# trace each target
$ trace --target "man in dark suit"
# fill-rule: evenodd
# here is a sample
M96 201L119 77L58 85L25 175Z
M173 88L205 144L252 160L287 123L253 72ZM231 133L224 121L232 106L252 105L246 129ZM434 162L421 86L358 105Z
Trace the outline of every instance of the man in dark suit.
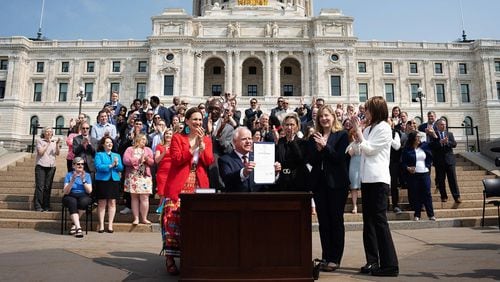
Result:
M448 178L448 184L453 197L456 203L461 203L459 188L457 183L456 170L456 160L453 151L457 144L452 133L447 131L447 127L446 120L440 118L436 123L437 130L433 132L430 144L433 156L433 163L435 167L436 177L436 185L440 192L442 202L446 202L448 198L445 186L445 179Z
M160 106L160 101L158 97L156 96L151 96L150 99L150 104L154 114L158 114L164 120L166 124L171 124L171 122L169 114L169 110L165 107L161 105Z
M418 131L425 132L427 137L426 138L426 142L430 142L432 140L433 136L433 131L436 131L436 127L435 123L436 119L436 114L434 111L430 111L427 113L427 117L428 119L426 123L423 123L418 126Z
M253 142L251 133L249 129L245 127L239 127L234 131L233 140L234 151L229 154L227 154L219 158L218 162L219 168L219 172L224 183L226 192L255 192L264 191L267 189L266 185L260 184L256 184L254 180L254 172L255 162L253 162L253 155L252 151L253 147ZM277 174L281 169L281 165L277 162L275 164L275 170Z
M73 152L76 157L82 157L85 161L84 167L86 172L90 173L93 176L95 172L94 157L96 152L98 140L92 137L89 133L90 129L90 125L86 122L85 122L80 125L81 134L74 137L73 142Z

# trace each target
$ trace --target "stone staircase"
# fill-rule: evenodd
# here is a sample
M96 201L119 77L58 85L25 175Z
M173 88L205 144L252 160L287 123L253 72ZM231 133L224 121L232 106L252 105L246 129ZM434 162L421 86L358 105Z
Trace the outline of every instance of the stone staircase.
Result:
M0 172L0 228L22 228L59 230L61 217L61 206L63 179L66 173L66 159L62 156L57 159L57 169L53 186L51 204L52 211L46 212L36 212L33 208L34 180L34 156L29 154L7 166L5 170ZM440 202L439 192L433 190L433 201L435 213L438 220L434 222L426 219L424 211L422 220L418 222L412 221L413 215L408 204L407 190L400 190L400 202L404 211L400 216L388 211L388 218L393 229L410 229L440 227L467 226L480 226L482 211L482 194L483 188L481 180L485 178L495 178L495 175L490 175L478 166L458 156L457 163L457 175L463 203L457 205L452 200L445 203ZM155 212L159 199L151 199L149 218L153 223L149 226L145 225L131 226L132 215L122 215L118 212L123 207L118 207L114 226L116 232L150 232L159 230L159 216ZM361 199L358 199L358 214L352 214L351 198L348 198L345 210L346 230L362 230ZM486 210L486 225L496 225L496 208L489 206ZM94 221L93 230L97 229L97 215L94 210ZM313 216L313 229L317 231L317 221ZM435 187L433 182L431 187Z

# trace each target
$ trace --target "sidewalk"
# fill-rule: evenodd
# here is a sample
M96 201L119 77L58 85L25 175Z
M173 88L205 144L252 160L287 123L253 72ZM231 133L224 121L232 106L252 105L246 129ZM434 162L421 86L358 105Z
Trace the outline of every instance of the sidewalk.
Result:
M168 276L164 269L164 258L159 256L161 237L159 233L132 233L120 232L112 234L91 232L81 240L71 236L28 229L0 229L0 236L2 244L0 251L0 281L169 281L177 281L177 278ZM473 280L490 281L500 281L500 231L496 227L482 228L447 228L408 230L397 230L392 232L400 262L400 276L396 278L377 278L358 274L359 267L365 263L361 231L346 231L346 246L341 269L333 273L320 273L320 281L469 281ZM318 233L313 231L313 257L320 257L321 252Z

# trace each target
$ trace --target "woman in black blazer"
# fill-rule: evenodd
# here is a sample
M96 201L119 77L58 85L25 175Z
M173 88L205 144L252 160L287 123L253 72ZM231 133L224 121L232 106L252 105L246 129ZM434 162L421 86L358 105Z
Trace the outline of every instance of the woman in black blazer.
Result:
M310 189L312 190L317 212L322 250L322 256L323 262L321 268L324 271L335 271L340 265L344 249L345 235L344 220L343 215L349 189L348 164L348 157L345 153L348 144L348 137L331 106L324 106L319 109L316 119L316 132L310 138L308 144L308 163L312 166L309 185Z
M402 158L401 165L405 176L412 201L411 201L414 212L414 220L417 221L421 219L421 211L422 205L424 206L429 220L435 221L436 219L434 215L431 191L431 181L430 174L432 162L432 154L427 143L420 140L426 138L425 133L413 131L409 133L407 142L402 154Z
M307 141L298 137L296 133L300 131L300 124L299 119L296 113L286 115L281 125L286 136L279 138L276 148L276 161L280 163L282 168L277 183L274 188L274 190L283 191L309 191L307 183L308 181L309 171L306 166L306 157L305 159Z

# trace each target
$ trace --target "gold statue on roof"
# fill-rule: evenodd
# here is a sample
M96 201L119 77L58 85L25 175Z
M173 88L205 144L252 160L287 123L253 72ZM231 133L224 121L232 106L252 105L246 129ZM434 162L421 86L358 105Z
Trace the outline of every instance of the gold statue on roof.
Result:
M267 0L238 0L238 5L256 6L267 6L269 3L269 1Z

